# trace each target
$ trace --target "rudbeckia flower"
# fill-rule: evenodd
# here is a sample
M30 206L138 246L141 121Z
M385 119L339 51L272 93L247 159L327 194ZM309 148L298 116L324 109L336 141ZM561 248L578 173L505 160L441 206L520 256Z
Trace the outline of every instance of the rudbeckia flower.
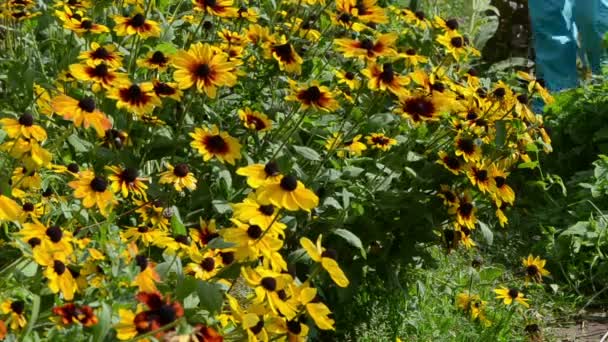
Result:
M87 82L94 82L93 91L98 91L102 89L108 89L129 82L125 74L116 72L112 67L105 63L100 63L95 66L79 64L73 64L69 66L70 73L76 80Z
M327 271L334 282L341 287L346 287L349 285L349 281L339 266L335 259L336 259L337 254L334 250L326 249L321 245L322 235L318 235L316 246L312 241L305 237L300 238L300 244L306 251L313 261L320 263L323 268Z
M67 184L75 190L73 195L77 198L82 199L82 203L85 208L90 208L94 206L98 207L103 216L107 216L108 212L108 209L116 203L112 191L110 191L106 178L101 176L96 176L94 172L87 170L80 173L76 180L73 181Z
M156 264L148 260L149 259L142 255L138 255L135 257L135 261L140 271L135 277L132 282L132 286L138 286L139 291L148 292L156 292L157 290L156 283L160 282L160 277L155 269Z
M193 262L187 264L185 268L185 273L193 275L196 279L207 280L215 276L219 272L222 261L220 256L216 254L213 250L208 250L202 254L202 251L196 250L190 256Z
M70 301L74 298L74 294L77 290L77 286L76 282L64 260L58 260L54 258L48 253L47 256L40 265L46 266L44 273L49 282L48 286L52 293L61 293L66 301Z
M116 105L118 109L125 108L126 110L139 115L150 114L156 106L160 106L162 104L160 99L156 95L154 91L154 85L150 82L144 82L138 84L134 83L130 84L125 83L115 87L110 90L107 96L109 98L117 101Z
M283 176L276 182L267 183L258 188L257 193L258 199L261 204L270 204L292 211L302 210L309 211L317 206L319 199L315 193L305 187L303 183L298 180L295 176L291 175Z
M267 233L262 226L241 223L237 220L232 220L235 226L231 228L221 229L220 234L224 240L234 244L235 258L240 261L254 260L262 255L266 258L272 258L274 254L278 254L278 250L283 246L283 241L272 233ZM280 269L286 270L286 263L283 261Z
M335 321L330 316L332 313L326 305L318 300L317 289L310 286L309 282L306 282L294 289L294 294L305 308L307 313L313 320L318 328L322 330L334 330Z
M268 182L278 182L280 178L280 172L277 162L271 161L265 164L254 164L244 167L237 169L236 174L247 177L247 184L254 189L256 189Z
M480 191L484 193L488 192L491 186L492 182L487 166L482 163L473 163L468 165L467 166L466 173L472 185L474 185L478 187Z
M443 29L445 31L457 31L459 27L459 24L457 19L453 18L445 20L439 16L435 16L433 22L434 20L434 26L437 28Z
M233 217L238 220L250 224L257 225L266 229L271 229L275 235L284 237L285 233L284 232L286 225L280 222L278 216L278 210L271 204L263 205L258 202L254 193L249 193L251 194L240 203L232 204L233 212Z
M10 321L11 319L10 328L13 330L15 330L23 328L27 325L27 321L25 315L25 302L21 300L6 300L0 306L2 313L10 315Z
M161 98L170 98L180 102L181 97L183 94L181 89L179 89L177 83L171 82L163 82L159 80L154 80L153 83L154 87L154 91L157 96Z
M399 54L399 56L405 59L408 66L412 67L416 67L418 64L422 64L427 63L428 59L427 57L420 55L418 55L415 49L411 48L409 48L403 53Z
M291 95L289 95L284 99L291 101L297 101L301 103L303 109L314 108L314 109L329 112L335 111L341 107L336 99L335 101L334 95L328 87L319 85L318 81L312 81L310 85L299 85L296 81L290 80Z
M216 223L214 219L206 221L201 218L199 220L199 226L195 228L191 228L189 231L190 238L194 241L200 245L200 247L205 247L209 242L218 237L219 237L219 233L217 232Z
M455 151L456 156L462 156L466 162L476 162L481 160L482 154L481 147L477 143L472 137L467 137L459 134L456 138L455 145L456 150Z
M246 128L260 132L267 131L272 128L272 124L266 115L258 111L253 110L248 107L238 110L238 115L241 120Z
M459 61L469 55L480 56L480 52L474 48L469 46L467 40L463 36L456 32L446 32L444 35L440 35L436 38L437 42L444 46L447 52L447 53L451 54L456 61Z
M477 221L475 214L476 210L471 197L469 193L465 192L459 199L457 205L450 208L449 212L456 215L457 223L470 229L474 229Z
M284 36L281 36L278 42L268 42L267 51L267 55L271 55L279 64L279 68L284 71L298 75L301 73L301 67L303 60L296 51L292 45L288 42Z
M382 133L371 133L370 135L366 136L366 140L367 144L371 146L372 148L377 149L384 151L388 151L392 146L397 144L397 141L395 139L388 137Z
M189 134L193 139L190 145L194 148L198 150L199 154L203 157L204 161L208 161L212 158L216 158L222 163L226 162L234 166L235 160L241 159L241 145L237 139L231 136L226 132L220 132L215 124L210 128L195 128L194 132Z
M362 135L357 135L351 139L344 141L341 133L334 132L330 138L328 138L325 144L325 148L329 151L337 150L337 156L340 158L344 158L348 156L360 156L367 147L364 143L360 142Z
M374 61L379 57L393 57L397 56L397 52L394 48L394 45L398 38L397 33L386 33L388 34L379 35L375 42L368 38L364 38L359 40L344 38L335 39L333 43L337 46L336 50L342 53L347 58L353 58L366 59L370 61Z
M516 288L509 288L502 287L492 290L497 294L496 299L502 299L505 305L511 305L515 301L526 307L529 307L528 299L524 297L524 294Z
M147 53L145 57L137 60L137 65L143 68L152 70L165 71L171 62L171 58L160 51L156 51L152 50Z
M195 10L201 12L205 12L211 15L222 17L232 18L237 16L237 9L233 5L233 0L191 0Z
M255 295L254 304L258 304L266 301L271 309L276 315L280 314L288 319L292 319L297 315L296 307L287 301L285 292L289 284L293 282L292 278L289 274L279 273L259 267L253 269L246 267L241 270L242 276L250 286L254 287Z
M428 29L431 25L431 24L422 11L412 11L408 9L403 9L399 11L400 16L409 24L413 26L422 30Z
M446 101L440 95L428 95L419 93L417 94L407 95L399 97L399 102L394 112L409 120L414 124L418 124L422 122L431 121L436 121L440 119L440 117L448 108Z
M544 260L539 257L535 257L530 254L528 257L523 259L522 262L525 269L526 277L526 281L542 282L542 277L551 274L544 268L546 264L546 260Z
M438 151L439 160L436 162L442 165L448 170L455 175L459 175L459 174L463 169L463 164L461 160L457 157L452 155L447 154L445 151Z
M397 96L402 97L407 96L407 91L404 87L410 83L410 79L406 76L400 75L394 71L392 63L386 63L381 66L372 62L362 72L368 79L367 85L370 90L379 90L383 91L388 90Z
M93 310L90 306L84 305L79 305L72 303L67 303L67 304L60 306L53 307L52 311L54 315L59 316L60 322L65 326L73 324L80 324L86 327L90 327L95 325L98 323L98 319L95 314Z
M191 173L187 164L183 163L177 164L174 168L171 164L167 163L167 171L161 173L159 183L162 184L173 184L176 190L180 192L185 188L192 190L196 189L196 185L197 181L193 174Z
M78 58L83 60L89 65L94 67L101 63L105 63L112 68L117 68L121 67L122 63L120 53L116 51L116 47L112 44L109 44L102 46L94 41L91 45L91 49L87 51L81 52Z
M203 92L211 98L216 98L217 87L226 86L231 87L235 85L237 80L236 71L237 65L232 61L227 61L227 56L217 48L207 44L197 43L192 45L188 51L179 51L173 57L173 64L176 70L173 75L180 89L186 89L195 86L199 92Z
M144 39L151 37L160 37L160 27L157 22L147 19L143 13L136 13L133 17L114 16L113 18L116 24L114 30L117 36L129 36L135 34Z
M106 166L106 169L114 173L107 178L112 182L111 188L114 193L121 193L124 198L128 198L129 193L132 193L134 196L142 198L147 201L146 190L148 187L144 182L148 182L148 179L139 177L139 171L135 168L122 168L118 166Z
M85 17L81 17L79 14L75 13L70 20L64 22L64 27L76 33L80 36L85 33L90 33L99 34L103 33L110 32L109 27L94 22L89 18Z
M513 204L515 200L515 193L511 187L506 183L508 173L504 171L494 164L491 164L489 171L489 175L492 180L490 190L496 202L499 206L504 202L508 204Z
M345 84L350 88L348 89L354 90L358 89L360 85L360 82L355 73L350 71L345 71L337 70L336 69L335 74L336 75L338 80L338 84Z
M46 131L40 126L34 124L35 120L32 114L28 113L23 113L17 120L9 118L0 119L0 123L3 129L7 134L11 138L16 138L20 137L30 139L34 139L39 142L43 142L47 137Z

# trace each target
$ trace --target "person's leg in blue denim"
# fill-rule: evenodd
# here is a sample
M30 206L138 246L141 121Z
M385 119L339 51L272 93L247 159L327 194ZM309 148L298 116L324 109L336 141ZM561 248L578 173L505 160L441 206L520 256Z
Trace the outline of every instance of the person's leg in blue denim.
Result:
M608 10L608 0L577 0L575 6L575 16L576 26L578 30L581 46L581 55L585 64L589 66L591 70L594 74L601 74L601 59L604 53L603 38L606 31L606 22L607 18L603 17Z
M578 83L576 64L577 52L577 44L574 32L574 0L529 0L528 4L529 8L534 38L534 44L536 55L536 72L539 77L544 79L549 90L554 91L576 87ZM596 1L594 0L582 0L586 1Z

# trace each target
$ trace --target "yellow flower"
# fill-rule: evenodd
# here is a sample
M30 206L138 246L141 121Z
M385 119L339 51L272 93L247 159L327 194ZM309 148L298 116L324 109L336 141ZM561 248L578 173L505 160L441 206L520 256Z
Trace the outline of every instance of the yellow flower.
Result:
M217 48L207 44L197 43L192 45L188 51L179 51L173 57L173 64L176 70L173 75L180 89L186 89L195 86L199 92L203 92L211 98L216 98L217 87L226 86L231 87L235 85L237 80L236 73L237 64L232 61L227 61L227 56Z
M195 190L197 181L193 174L191 173L187 164L183 163L177 164L174 168L171 164L167 163L167 168L168 170L162 173L159 182L161 184L173 184L176 190L181 192L185 188L191 190Z
M544 268L547 260L544 260L539 257L533 257L531 254L527 257L522 260L523 266L525 267L526 277L526 281L542 282L542 277L551 274Z
M327 271L334 282L341 287L346 287L349 285L349 281L339 266L335 259L336 255L335 251L326 249L321 245L322 235L318 235L316 246L312 241L305 237L300 238L300 243L312 260L321 264L323 268Z
M331 318L330 319L331 312L327 306L323 303L318 301L314 301L317 296L317 289L310 286L308 282L305 282L299 287L295 289L294 293L299 300L305 307L307 312L320 330L334 330L335 321Z
M275 207L271 204L263 205L258 202L254 193L250 193L248 197L244 199L242 203L232 204L233 212L233 217L239 221L254 225L257 225L266 229L270 229L278 236L285 237L284 229L286 228L285 224L279 222L278 214L279 214Z
M160 37L160 27L158 23L154 21L146 19L143 13L137 13L132 17L114 16L113 18L116 24L114 30L117 36L127 36L136 34L142 38L156 37Z
M301 67L303 60L296 51L292 45L288 42L284 36L281 36L278 42L268 42L266 49L267 50L266 54L272 56L279 64L280 70L284 70L290 73L298 75L301 73Z
M345 84L350 88L348 89L354 90L358 89L360 85L360 82L355 73L348 71L347 72L339 70L335 70L335 76L336 74L338 80L338 84Z
M91 45L91 49L87 51L81 52L78 58L84 60L88 64L93 67L101 63L105 63L109 66L113 68L117 68L121 67L122 63L121 58L121 54L116 51L116 46L109 44L102 46L94 41Z
M226 162L234 166L235 160L241 159L241 145L237 139L231 136L226 132L220 132L215 124L210 129L205 127L201 128L195 128L194 132L189 134L193 139L190 145L194 148L198 150L199 154L203 157L204 161L208 161L212 158L216 158L222 163Z
M265 164L254 164L239 168L236 172L239 175L247 177L247 184L254 189L256 189L268 182L276 182L280 181L280 176L281 176L279 168L276 162L271 161Z
M21 213L21 208L15 201L10 198L0 194L0 221L16 221Z
M129 84L125 83L111 89L106 97L117 101L116 105L119 109L124 108L133 113L140 115L151 114L155 107L161 105L161 100L156 95L154 91L154 85L150 82L144 82L139 84Z
M124 309L119 309L118 312L120 320L118 324L115 327L117 334L117 338L120 340L128 340L134 338L138 333L134 321L136 315L132 311Z
M254 270L248 267L242 268L241 274L248 284L254 288L256 296L253 302L255 304L263 303L266 300L272 311L276 314L280 314L288 319L293 319L297 314L295 306L285 299L282 299L279 293L286 290L288 285L293 282L292 277L288 274L276 272L259 267Z
M193 262L190 263L189 262L184 271L188 274L193 274L195 278L203 280L207 280L215 276L218 272L222 263L222 258L212 250L208 250L203 253L202 250L195 250L190 256Z
M132 286L137 286L139 291L148 292L158 292L157 288L155 284L161 280L158 274L155 269L156 264L147 260L146 256L138 255L135 257L135 261L139 267L140 271L135 277L132 283Z
M117 166L106 166L106 168L113 173L108 178L112 183L111 188L114 193L122 193L123 198L127 198L130 192L135 196L147 200L146 191L148 187L144 182L148 181L148 179L139 177L139 171L135 168L124 168Z
M10 329L15 330L23 328L27 325L27 321L25 315L24 316L25 310L25 302L21 300L17 300L15 301L11 300L7 300L2 303L0 307L2 311L2 313L6 314L10 314Z
M107 216L109 207L113 206L116 202L111 191L108 188L107 180L101 176L96 176L93 171L85 170L78 175L76 180L73 181L67 184L75 190L73 195L77 198L82 199L82 203L85 208L90 208L94 206L98 207L103 216Z
M397 55L397 51L394 49L394 45L398 38L398 33L386 33L378 36L375 42L370 39L366 38L358 40L343 38L335 39L334 42L337 51L341 52L346 58L353 58L366 59L370 61L374 61L379 57L393 57Z
M318 81L312 81L310 85L300 85L296 82L290 79L291 94L284 99L291 101L297 101L301 103L303 109L311 108L311 107L317 110L322 110L328 112L334 111L340 108L339 103L334 99L334 95L328 87L319 85Z
M0 119L0 123L3 129L7 134L11 138L15 138L20 137L30 139L34 139L39 142L43 142L47 137L46 131L40 126L34 124L35 119L32 114L28 113L24 113L17 120L9 118Z
M85 97L80 100L77 100L65 95L60 95L52 99L52 106L54 111L63 116L64 119L72 121L76 127L84 126L86 128L92 126L100 137L105 136L105 131L111 128L112 124L108 118L100 111L96 108L94 99L91 97Z
M258 111L255 111L247 107L246 108L238 110L238 115L244 126L249 129L254 130L258 132L268 131L272 128L272 124L266 115Z
M143 68L146 68L152 70L165 71L171 63L171 58L160 51L150 50L144 58L137 59L137 65Z
M317 206L319 200L315 193L305 187L303 183L298 180L295 176L291 175L283 176L276 182L267 183L257 190L258 199L261 204L272 204L278 207L293 211L302 210L309 211Z
M370 90L379 90L383 91L388 90L399 97L403 97L407 95L407 90L404 88L410 83L410 79L406 76L400 75L394 71L392 63L385 63L381 66L373 62L371 62L362 72L368 79L367 85Z
M501 286L500 288L492 290L497 294L496 299L502 299L505 305L511 305L515 301L526 307L529 307L528 299L524 297L524 294L517 289L513 288L506 288Z
M192 0L192 5L193 3L195 11L205 12L215 16L232 18L237 16L237 9L233 5L233 0Z

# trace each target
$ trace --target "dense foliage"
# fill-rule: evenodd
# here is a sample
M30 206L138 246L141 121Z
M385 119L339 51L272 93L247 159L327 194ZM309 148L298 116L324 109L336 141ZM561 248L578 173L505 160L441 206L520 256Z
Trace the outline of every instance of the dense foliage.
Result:
M457 20L372 1L293 1L248 3L230 0L160 1L60 1L50 4L11 0L2 5L0 89L2 190L0 201L3 249L1 253L3 335L12 340L116 340L147 339L216 341L325 340L338 328L331 309L350 300L367 273L398 284L398 270L434 244L447 252L491 244L496 230L509 229L509 217L518 195L511 186L511 173L537 169L540 155L553 149L542 119L528 107L532 100L553 101L537 79L521 71L499 79L475 70L494 21L489 15L464 31ZM491 286L464 288L460 277L450 292L457 308L472 326L497 327L486 336L499 336L506 326L492 318L505 312L524 321L537 314L535 298L528 293L548 275L544 260L531 255L520 263L526 272L512 277L492 276ZM490 1L482 1L476 13L486 13Z

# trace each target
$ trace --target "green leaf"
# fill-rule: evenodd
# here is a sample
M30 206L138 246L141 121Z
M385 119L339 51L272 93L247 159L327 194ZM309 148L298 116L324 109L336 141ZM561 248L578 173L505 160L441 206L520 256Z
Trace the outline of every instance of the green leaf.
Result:
M178 285L177 283L175 295L177 299L183 301L183 299L187 297L192 293L196 291L198 286L197 279L190 276L186 276L180 282L178 279Z
M102 303L101 310L97 310L98 324L94 326L93 331L94 336L93 337L93 341L97 342L101 342L105 340L105 338L111 329L112 311L111 307L106 303Z
M89 151L92 147L91 143L88 142L79 138L76 134L71 134L67 139L68 143L73 146L76 152L83 153Z
M213 283L197 280L197 293L199 297L200 302L200 306L208 311L212 314L215 314L220 312L223 301L223 293L221 285Z
M33 329L36 323L39 316L40 311L40 307L41 301L40 296L36 294L32 294L31 299L32 297L32 304L31 315L28 322L27 328L23 335L23 337L25 337L29 335Z
M505 122L501 120L502 121L496 121L495 124L496 130L495 139L495 143L498 147L503 147L506 140L506 126Z
M486 241L488 245L492 245L493 243L493 233L486 223L479 221L478 222L480 227L480 231L483 237Z
M314 150L308 147L302 146L292 146L296 152L306 159L313 161L320 161L321 159L320 155Z
M479 275L481 280L485 282L492 282L500 277L501 277L504 272L505 271L501 268L490 266L492 267L488 267L481 270Z
M174 214L171 218L171 225L173 232L175 236L180 236L187 235L187 230L180 217L174 213Z
M518 168L520 169L524 169L528 168L529 169L533 169L537 167L538 165L538 161L533 161L529 162L518 164Z
M334 234L339 236L346 240L349 244L360 249L361 253L364 258L366 258L366 253L361 241L360 238L351 232L345 229L337 228L339 229L334 230L333 232Z

